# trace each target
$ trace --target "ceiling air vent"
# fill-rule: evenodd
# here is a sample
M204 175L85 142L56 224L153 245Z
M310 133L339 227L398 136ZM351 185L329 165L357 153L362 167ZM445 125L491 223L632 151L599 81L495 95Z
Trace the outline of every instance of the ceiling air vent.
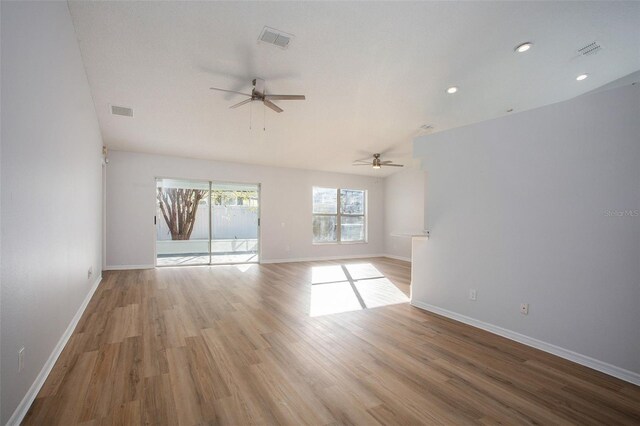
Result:
M125 107L112 105L111 108L111 112L113 115L117 115L129 117L133 117L133 110L134 109Z
M265 43L274 45L280 48L285 49L288 47L290 42L294 36L272 28L265 26L262 31L258 40Z
M597 53L603 48L595 41L591 43L579 49L578 48L578 53L583 56L592 55Z

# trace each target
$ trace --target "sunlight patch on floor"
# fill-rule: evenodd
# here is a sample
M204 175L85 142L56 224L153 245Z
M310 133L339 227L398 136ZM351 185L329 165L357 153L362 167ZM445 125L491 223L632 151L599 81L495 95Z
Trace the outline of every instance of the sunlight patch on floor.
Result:
M383 278L384 276L381 272L370 263L363 263L361 264L354 264L344 265L351 276L353 280L358 280L370 278Z
M312 285L311 292L310 317L318 316L358 310L362 308L349 282L343 281L344 282L316 285Z
M235 265L236 269L237 269L242 272L245 272L251 268L254 265L245 263L246 264L243 264Z
M409 298L387 278L370 263L357 264L321 266L312 268L311 290L309 312L310 317L354 311L408 302Z
M330 265L328 266L320 266L312 267L312 277L311 284L319 284L335 282L346 281L347 278L341 266L342 265Z
M389 280L385 278L358 281L354 283L363 300L367 308L371 308L395 304L408 302L409 298Z

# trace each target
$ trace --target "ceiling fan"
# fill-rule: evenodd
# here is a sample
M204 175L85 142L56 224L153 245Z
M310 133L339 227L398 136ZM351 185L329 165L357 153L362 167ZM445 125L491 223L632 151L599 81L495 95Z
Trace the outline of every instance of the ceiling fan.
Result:
M240 92L212 87L209 89L213 90L237 94L249 97L249 98L229 107L232 108L236 108L253 101L262 101L264 105L278 113L284 110L272 102L274 100L304 100L306 99L304 95L285 95L267 94L265 91L265 80L258 78L252 80L253 88L250 94Z
M403 167L403 164L393 164L393 162L389 160L385 161L381 161L379 153L373 154L373 161L357 160L353 163L354 166L358 166L362 165L371 166L375 169L379 169L384 166L385 167L389 166L396 167Z

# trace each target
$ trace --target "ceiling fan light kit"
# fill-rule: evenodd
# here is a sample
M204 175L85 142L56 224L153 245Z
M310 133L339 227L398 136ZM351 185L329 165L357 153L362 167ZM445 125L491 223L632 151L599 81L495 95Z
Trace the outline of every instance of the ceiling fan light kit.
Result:
M402 167L405 165L398 164L394 164L391 160L382 161L380 157L381 157L381 153L375 153L371 162L363 160L358 160L351 165L356 166L370 166L374 169L378 169L389 166L394 167Z

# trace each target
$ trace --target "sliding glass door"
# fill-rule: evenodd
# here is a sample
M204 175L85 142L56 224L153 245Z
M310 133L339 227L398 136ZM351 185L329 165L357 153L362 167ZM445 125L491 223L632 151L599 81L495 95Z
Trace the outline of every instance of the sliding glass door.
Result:
M195 265L206 264L210 263L210 237L209 198L210 186L209 182L166 179L157 179L156 192L156 242L157 266Z
M259 262L259 184L243 184L159 178L156 184L156 240L157 266L166 266L240 263Z
M211 247L212 263L237 263L258 262L259 202L259 185L228 183L221 183L213 182L211 202L212 208L212 234Z

